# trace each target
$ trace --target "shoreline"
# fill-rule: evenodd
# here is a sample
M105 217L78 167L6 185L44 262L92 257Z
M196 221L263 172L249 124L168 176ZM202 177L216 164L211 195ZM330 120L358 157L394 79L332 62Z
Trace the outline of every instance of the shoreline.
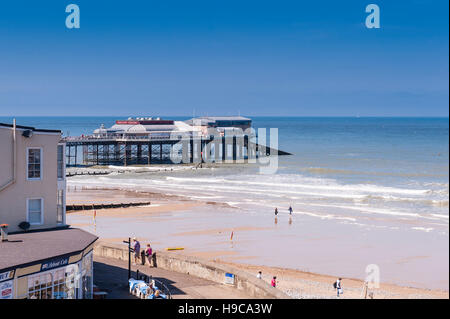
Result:
M231 228L225 227L210 228L204 226L198 230L186 229L182 231L171 230L170 236L186 244L186 250L177 253L205 258L211 261L232 265L247 272L256 274L258 270L263 270L263 279L268 280L267 274L272 274L276 273L279 280L279 287L292 296L307 298L308 294L313 298L331 298L335 295L331 284L336 278L329 275L286 267L269 266L264 264L256 265L247 262L252 256L244 255L238 251L216 247L206 249L194 249L195 244L189 244L192 238L200 237L207 238L211 241L215 240L218 246L230 243L223 239L229 236L230 231L237 231L241 236L245 233L257 234L265 229L249 225L243 225ZM154 222L167 222L168 219L181 221L185 223L192 223L196 211L224 205L219 203L188 199L182 196L161 194L157 192L140 191L121 189L113 189L106 187L86 187L78 188L68 187L68 203L88 203L110 201L118 201L126 199L128 202L140 200L144 197L152 202L151 206L108 209L102 209L97 212L97 218L118 219L131 219L143 222L148 217ZM381 286L375 294L375 298L448 298L449 294L446 290L410 287L381 281ZM363 282L359 279L342 276L347 284L347 294L343 297L354 298L359 298ZM150 240L153 246L160 246L167 243L163 240L153 238L142 238L142 241ZM101 237L101 240L108 242L121 242L124 238L111 236ZM68 213L68 217L74 216L81 217L92 214L90 211ZM71 226L84 228L89 231L92 227L91 223L75 223ZM173 216L173 212L185 212L188 211L189 216ZM99 219L98 228L102 225Z

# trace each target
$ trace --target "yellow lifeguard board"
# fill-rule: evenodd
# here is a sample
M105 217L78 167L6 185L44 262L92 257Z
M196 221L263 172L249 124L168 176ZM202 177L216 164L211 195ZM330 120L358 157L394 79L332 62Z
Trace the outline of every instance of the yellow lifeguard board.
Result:
M184 247L169 247L165 249L169 251L176 250L184 250Z

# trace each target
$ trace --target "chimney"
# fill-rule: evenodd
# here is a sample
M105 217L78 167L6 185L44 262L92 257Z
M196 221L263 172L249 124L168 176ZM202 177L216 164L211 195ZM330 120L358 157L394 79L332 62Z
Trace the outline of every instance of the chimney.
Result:
M8 241L8 231L7 229L9 225L7 224L0 224L1 237L1 241L4 242Z

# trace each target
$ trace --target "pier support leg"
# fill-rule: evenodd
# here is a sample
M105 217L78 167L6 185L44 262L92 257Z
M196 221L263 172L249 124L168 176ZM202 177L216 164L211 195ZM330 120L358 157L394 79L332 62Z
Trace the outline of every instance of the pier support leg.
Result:
M236 140L236 136L233 136L232 143L232 150L233 162L236 161L237 157L237 151Z
M137 164L141 164L142 160L142 146L143 145L139 144L137 146Z
M97 143L96 148L96 165L100 164L99 163L99 147Z
M151 161L152 147L150 143L148 145L148 165L152 164L151 163Z
M194 161L194 146L193 137L191 137L190 142L190 163L193 163Z
M224 163L226 160L226 152L227 148L226 141L225 137L222 137L222 162Z

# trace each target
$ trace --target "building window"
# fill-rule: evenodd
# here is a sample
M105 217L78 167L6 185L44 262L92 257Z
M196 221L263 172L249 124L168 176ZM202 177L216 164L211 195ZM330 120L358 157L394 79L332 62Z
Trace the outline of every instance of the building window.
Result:
M93 295L93 256L91 251L90 253L83 257L82 264L82 291L83 295L82 298L85 299L92 299Z
M63 219L64 211L64 190L60 189L58 190L57 191L57 223L61 224L65 220Z
M57 178L60 179L64 179L64 155L63 153L64 149L63 145L58 145L57 148Z
M52 273L44 273L46 274L41 274L34 276L28 276L28 299L52 299Z
M74 280L75 277L70 273L71 267L64 267L66 268L61 268L47 272L34 275L28 276L28 292L26 296L29 299L71 299L76 298Z
M41 168L42 150L39 148L29 148L28 150L27 167L28 169L27 176L29 180L41 179L42 172Z
M40 199L28 199L27 201L28 221L31 225L39 225L43 223L43 199L39 198Z

